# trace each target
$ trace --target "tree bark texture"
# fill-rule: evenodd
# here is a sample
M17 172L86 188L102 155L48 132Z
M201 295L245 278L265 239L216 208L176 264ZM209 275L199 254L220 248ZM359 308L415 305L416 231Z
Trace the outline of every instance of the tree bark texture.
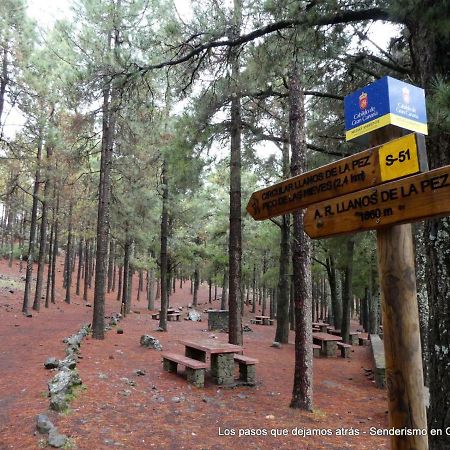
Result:
M294 384L290 407L312 411L313 405L313 386L312 371L313 367L312 336L312 308L311 275L311 247L310 240L304 232L304 212L300 210L293 213L293 235L292 248L295 318L295 363ZM289 100L290 108L289 119L291 154L291 176L296 176L306 171L306 146L304 102L301 81L300 63L294 55L289 76Z
M32 209L29 236L29 246L26 272L26 276L24 292L24 297L22 311L24 314L28 314L29 303L32 286L32 276L34 256L34 252L36 233L37 221L38 199L40 184L40 168L42 156L42 137L39 136L37 151L35 179L34 183Z
M241 109L239 93L239 47L230 50L232 92L231 103L231 125L230 134L231 144L230 167L230 204L229 227L229 296L228 300L229 306L229 343L238 345L242 345L243 341L241 310L241 270L242 248L241 187ZM232 32L233 37L239 36L241 23L241 0L234 0Z
M164 158L162 165L162 174L161 178L162 184L162 203L161 226L160 251L160 272L161 308L159 326L163 331L167 331L167 312L169 300L168 287L168 244L169 222L169 213L168 208L169 192L167 166L167 162Z

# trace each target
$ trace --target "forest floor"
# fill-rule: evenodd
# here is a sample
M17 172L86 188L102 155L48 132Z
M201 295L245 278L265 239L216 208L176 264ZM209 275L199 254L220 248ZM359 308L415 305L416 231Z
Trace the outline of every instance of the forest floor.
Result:
M256 387L220 388L207 378L203 389L191 387L182 376L163 372L160 352L139 346L140 335L149 334L159 339L164 350L184 351L177 339L209 337L213 334L220 340L227 341L227 334L207 332L207 314L202 314L203 322L184 321L168 323L168 333L155 332L159 322L152 320L145 301L136 302L137 278L134 282L132 313L119 323L124 332L118 335L114 327L101 342L88 337L81 343L81 357L77 367L85 388L78 391L67 412L60 414L48 411L47 384L54 374L44 368L43 363L50 356L64 358L63 338L75 333L92 319L92 308L85 305L81 297L73 295L71 305L64 303L62 286L57 290L57 303L28 318L22 315L23 284L17 263L9 269L6 261L0 261L0 449L34 449L46 446L43 436L36 433L36 415L46 413L61 432L71 437L67 448L94 450L115 448L134 449L290 449L330 449L339 450L347 448L374 450L389 448L389 438L371 435L370 430L388 428L386 391L378 389L365 375L364 368L371 368L370 347L353 347L350 359L334 358L314 358L314 412L310 413L289 408L292 389L294 362L294 345L290 343L279 349L271 347L275 331L275 326L250 325L253 331L244 334L244 354L258 358ZM188 283L181 290L177 282L177 289L170 299L171 306L186 306L191 300ZM119 304L112 292L107 299L106 315L119 311ZM207 287L202 287L199 294L200 310L207 309ZM62 262L58 271L58 286L61 286ZM134 375L137 368L146 372L144 376ZM244 324L253 316L246 310ZM303 432L321 434L304 436ZM92 289L89 302L92 305Z

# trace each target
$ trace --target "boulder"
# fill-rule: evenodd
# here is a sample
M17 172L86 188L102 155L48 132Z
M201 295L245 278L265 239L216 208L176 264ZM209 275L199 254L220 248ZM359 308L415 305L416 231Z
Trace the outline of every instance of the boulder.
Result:
M195 321L201 321L201 316L200 312L197 311L193 309L192 308L189 312L188 310L188 320Z
M61 412L66 410L68 408L68 404L66 398L64 394L55 394L51 396L50 403L50 409L51 409L57 412Z
M76 361L72 355L71 355L69 356L68 356L63 360L59 362L59 368L72 370L76 368Z
M71 379L71 375L70 371L60 371L54 376L52 380L48 382L48 387L50 395L59 394L65 394L69 392L71 384L70 385Z
M159 351L162 351L162 346L159 341L159 340L151 336L147 335L142 335L140 339L140 345L149 348L155 349Z
M56 428L54 428L50 430L48 440L48 444L52 447L56 448L60 448L64 446L66 444L67 440L67 436L59 433Z
M48 416L47 416L43 414L39 414L37 417L37 422L36 427L38 432L42 434L48 434L50 430L54 428L54 427L53 423L49 420Z
M44 366L47 370L58 368L60 364L60 361L54 357L50 357L45 361Z

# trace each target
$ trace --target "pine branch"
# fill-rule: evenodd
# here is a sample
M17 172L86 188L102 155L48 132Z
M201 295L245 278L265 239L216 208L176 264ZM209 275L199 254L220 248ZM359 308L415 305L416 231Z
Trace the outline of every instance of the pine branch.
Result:
M281 20L256 29L246 34L240 36L234 39L217 39L194 46L192 50L180 57L143 67L136 64L137 72L143 76L149 71L166 67L175 66L184 63L210 49L224 47L236 47L255 40L256 39L281 30L293 28L301 25L314 27L315 26L320 26L342 24L371 20L376 21L380 20L385 21L397 22L388 12L380 8L371 8L367 9L354 11L349 10L341 11L335 14L316 17L309 17L305 15L305 11L298 19L285 20ZM135 73L128 73L127 78L131 77Z
M360 53L356 55L347 55L352 58L357 62L362 61L364 59L368 59L391 70L395 71L402 74L410 74L410 70L402 66L390 62L378 57L374 55L364 53Z

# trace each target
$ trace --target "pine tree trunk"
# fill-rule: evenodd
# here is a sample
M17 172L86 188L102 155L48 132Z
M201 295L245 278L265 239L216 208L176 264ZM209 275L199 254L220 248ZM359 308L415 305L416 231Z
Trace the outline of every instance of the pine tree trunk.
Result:
M23 314L28 314L29 303L32 286L32 276L34 257L34 252L37 221L38 198L40 183L40 168L42 156L42 137L39 136L37 151L35 179L34 183L33 194L32 210L29 235L29 246L27 263L23 305L22 310Z
M92 327L94 339L104 339L104 323L106 280L107 271L106 262L109 240L110 218L111 174L116 120L116 111L118 100L120 97L118 90L109 79L109 75L104 77L102 116L102 136L99 191L98 213L97 218L95 279L93 316ZM112 37L114 39L115 50L121 43L118 27L113 32L107 35L107 47L111 50ZM120 7L120 0L119 0L115 6L118 10Z
M221 302L221 310L224 310L228 309L228 272L226 268L225 267L223 279L223 284Z
M72 213L73 207L70 202L69 208L68 229L68 236L66 254L67 252L67 262L66 281L66 285L65 302L69 304L71 303L71 294L72 274L71 265L72 243Z
M337 283L335 261L334 256L330 255L327 259L326 264L328 278L330 289L331 302L332 320L330 323L332 323L336 329L339 327L342 321L342 317L341 306L338 297Z
M290 284L289 269L290 247L290 215L284 215L282 218L280 232L280 246L279 269L278 291L277 302L277 323L275 337L275 342L288 343L289 333L289 300ZM283 178L289 178L289 144L283 144L282 152Z
M256 266L253 267L252 286L252 311L250 312L255 313L256 311L257 294L256 277Z
M77 273L76 290L76 295L78 296L80 295L80 291L81 275L83 267L83 240L81 237L79 241L78 256L78 269Z
M45 307L48 308L49 306L51 292L50 291L52 283L52 274L53 256L54 234L54 218L53 216L50 231L49 246L48 253L48 257L49 261L48 265L47 278L46 290L45 301Z
M45 258L47 250L46 247L47 238L48 206L48 201L50 186L49 172L47 168L47 172L45 176L44 197L42 203L42 207L40 231L40 239L38 261L38 267L33 310L39 311L40 309L43 281L45 269ZM47 165L49 161L52 155L52 149L47 146L46 149L46 153Z
M107 293L110 293L113 285L114 263L115 265L115 244L113 239L110 239L109 248L108 270L108 278Z
M229 296L228 300L229 308L229 343L242 346L243 338L240 299L241 295L241 263L242 255L241 202L241 129L242 125L239 89L239 47L230 49L231 81L231 117L230 134L231 144L230 167L230 204L229 227ZM233 23L231 29L231 38L239 37L241 24L241 0L233 0Z
M130 311L128 306L130 302L129 293L130 295L130 283L131 279L130 274L131 270L130 269L131 242L127 235L126 238L124 248L123 270L122 289L122 307L121 309L124 316Z
M53 249L51 282L52 280L51 293L51 303L56 304L56 265L58 253L59 240L59 221L58 217L59 211L59 204L60 198L58 192L56 195L56 206L54 224L54 236Z
M122 292L123 269L119 264L118 269L118 283L117 296L116 300L121 302L123 290Z
M353 300L352 286L353 266L354 237L349 237L346 243L346 257L344 273L344 280L342 304L343 305L341 329L341 337L345 343L349 343L350 322L351 310L351 303Z
M85 251L84 272L84 278L83 295L83 299L86 303L87 302L88 296L89 278L90 256L90 247L91 245L90 240L87 239L85 242Z
M148 273L148 296L147 294L148 302L148 310L153 310L155 309L154 300L154 286L155 280L154 269L150 269Z
M161 298L161 308L159 326L163 331L167 331L167 313L169 300L168 287L168 249L167 245L169 228L169 214L168 209L169 193L167 167L167 162L164 158L162 166L162 204L160 250L160 268L161 276L160 280Z
M295 367L293 392L290 407L312 411L313 403L312 366L313 361L312 344L311 263L311 242L304 232L304 211L300 210L293 213L293 238L292 248L294 291L295 319ZM300 66L296 55L293 60L289 79L289 96L290 112L289 116L290 138L292 156L291 161L291 175L295 176L306 172L306 146L304 101L301 80Z
M198 300L199 280L199 271L198 266L195 267L194 276L194 285L193 302L193 306L197 308Z

